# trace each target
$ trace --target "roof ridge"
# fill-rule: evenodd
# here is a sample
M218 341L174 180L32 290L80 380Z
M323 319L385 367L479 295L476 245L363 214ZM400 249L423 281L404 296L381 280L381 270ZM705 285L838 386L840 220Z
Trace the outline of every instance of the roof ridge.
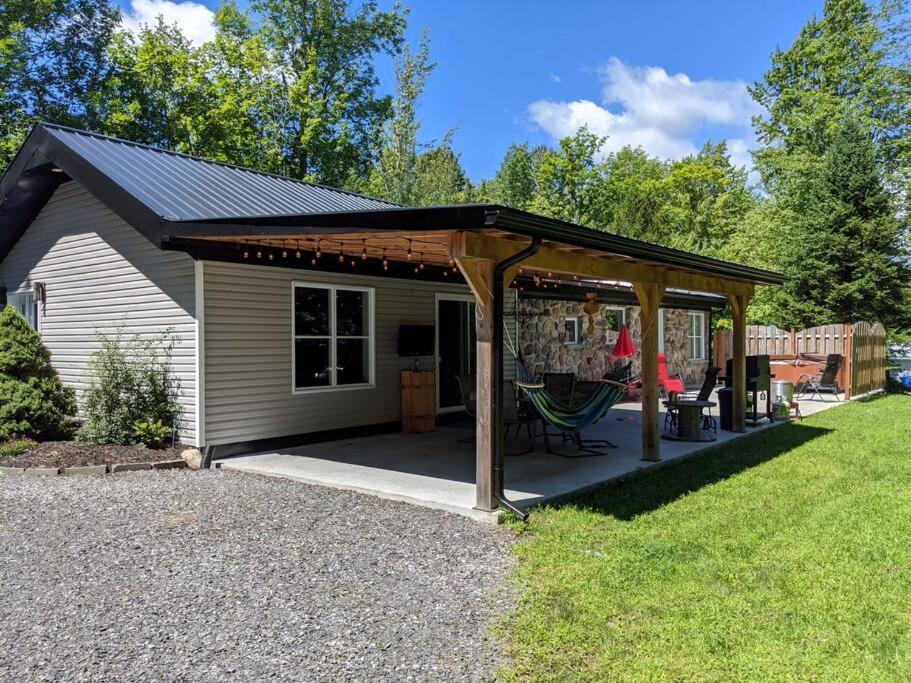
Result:
M302 180L279 174L230 163L217 161L164 148L64 125L46 121L39 121L35 125L83 135L165 154L203 163L211 164L273 178L307 186L387 204L394 207L403 206L392 202L349 190Z

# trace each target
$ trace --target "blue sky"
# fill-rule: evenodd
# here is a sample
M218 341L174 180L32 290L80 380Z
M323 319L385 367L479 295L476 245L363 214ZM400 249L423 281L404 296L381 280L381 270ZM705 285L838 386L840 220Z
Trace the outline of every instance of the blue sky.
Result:
M473 180L493 176L506 149L512 142L552 143L584 124L609 138L605 151L633 143L662 158L676 158L698 148L707 139L730 139L733 159L747 164L753 141L749 117L758 112L745 89L767 69L772 50L789 46L810 16L821 11L822 0L765 0L760 3L741 0L626 1L565 0L561 2L487 0L416 0L411 3L409 38L415 44L425 26L430 32L433 59L439 64L429 81L420 109L424 141L437 139L456 126L454 145ZM182 26L196 41L206 38L209 8L217 6L217 0L190 2L163 0L118 0L134 23L161 14ZM377 65L385 87L392 88L392 65L385 59Z

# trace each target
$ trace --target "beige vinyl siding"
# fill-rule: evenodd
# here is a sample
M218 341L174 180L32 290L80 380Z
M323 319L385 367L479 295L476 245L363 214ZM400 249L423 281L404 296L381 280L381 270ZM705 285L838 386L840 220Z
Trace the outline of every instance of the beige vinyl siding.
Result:
M0 283L11 292L32 288L33 282L45 282L47 292L47 302L40 324L43 338L52 353L53 362L65 384L74 387L79 397L86 381L87 364L93 350L97 348L96 331L112 331L122 324L125 331L154 335L171 328L178 341L174 351L174 370L181 382L181 403L184 407L181 439L191 444L195 439L195 371L194 262L187 254L160 251L81 186L72 181L61 185L23 236L0 265Z
M399 324L435 324L435 292L469 293L467 286L341 274L331 274L251 265L204 262L205 299L205 423L206 443L214 445L396 421L400 419L400 370L410 367L414 359L398 357L396 349ZM376 368L374 388L331 390L299 394L292 394L292 285L294 281L370 287L375 289ZM420 359L424 369L434 368L433 356Z

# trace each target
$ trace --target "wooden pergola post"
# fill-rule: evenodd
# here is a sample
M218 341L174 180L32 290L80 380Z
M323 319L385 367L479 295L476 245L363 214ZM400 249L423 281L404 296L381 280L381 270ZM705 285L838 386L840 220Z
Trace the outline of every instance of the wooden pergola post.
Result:
M475 297L476 303L476 497L475 509L491 511L497 508L494 474L494 451L496 430L493 395L493 379L496 375L497 354L494 347L493 306L493 278L495 261L487 259L456 258L456 262Z
M733 344L732 381L733 392L732 401L732 431L742 433L746 431L746 310L750 299L749 295L728 295L728 300L732 311L733 321L732 340Z
M648 461L660 461L659 406L658 375L658 325L659 305L665 290L663 285L652 283L634 283L634 289L640 305L641 338L640 343L641 365L642 435L642 459Z

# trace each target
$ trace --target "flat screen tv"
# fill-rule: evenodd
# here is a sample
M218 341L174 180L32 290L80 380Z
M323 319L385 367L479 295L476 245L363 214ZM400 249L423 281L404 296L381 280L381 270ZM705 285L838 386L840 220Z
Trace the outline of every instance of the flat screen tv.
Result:
M433 325L401 325L399 329L398 343L397 347L399 356L403 357L408 356L429 356L434 354L435 338L435 329Z

